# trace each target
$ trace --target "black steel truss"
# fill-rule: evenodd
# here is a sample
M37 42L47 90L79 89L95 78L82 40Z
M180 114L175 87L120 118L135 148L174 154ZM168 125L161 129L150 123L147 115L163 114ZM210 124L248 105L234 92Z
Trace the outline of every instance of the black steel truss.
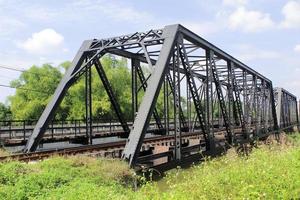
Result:
M273 94L272 82L268 79L202 38L180 25L176 24L164 27L163 29L153 30L100 40L96 39L85 41L73 61L71 66L56 90L53 98L44 111L37 124L24 150L29 151L35 151L50 121L53 117L56 109L70 86L84 73L90 74L90 68L95 66L112 104L119 121L123 128L125 133L130 133L123 154L123 158L129 161L130 165L137 164L140 150L152 116L154 117L157 127L167 134L174 135L174 158L178 160L182 159L184 155L181 143L182 132L187 130L200 133L199 147L204 142L205 150L212 150L215 146L215 132L225 128L227 142L232 144L238 142L239 134L236 129L241 127L243 139L251 140L259 137L263 134L277 129L278 125ZM132 85L132 96L133 124L130 128L123 116L112 88L106 76L100 60L106 53L112 54L131 59ZM164 112L163 116L159 116L157 100L160 94L164 96L163 104ZM138 107L138 78L144 93L143 99ZM142 63L149 69L150 75L146 77L141 67ZM87 119L92 119L91 114L87 112ZM87 106L91 105L91 99L87 99ZM174 127L170 127L170 123L173 119ZM88 136L92 139L92 128ZM90 90L87 83L87 92ZM196 122L191 119L195 116Z
M298 113L298 109L297 100L296 96L295 96L286 90L282 88L274 88L274 95L275 101L276 111L278 122L278 127L281 128L292 127L299 124Z

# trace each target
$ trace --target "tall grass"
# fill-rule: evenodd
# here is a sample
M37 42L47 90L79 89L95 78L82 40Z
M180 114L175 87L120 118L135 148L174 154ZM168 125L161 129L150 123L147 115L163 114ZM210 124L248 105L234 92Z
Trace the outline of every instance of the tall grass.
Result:
M65 158L63 157L56 157L36 163L26 164L14 161L0 164L0 199L121 199L240 199L291 199L300 197L300 139L299 134L289 137L288 143L285 139L283 144L262 145L258 148L253 150L250 155L246 157L237 155L234 150L229 151L227 154L219 158L211 159L199 165L196 165L188 169L176 169L169 172L162 182L158 183L154 182L145 183L137 192L131 188L135 178L134 172L128 168L126 163L117 160L103 159L98 159L79 156Z
M283 140L283 144L262 145L258 148L253 150L250 156L238 156L235 152L231 150L224 156L204 162L203 164L194 166L188 170L174 170L170 172L164 181L164 189L162 193L156 192L159 188L156 184L146 186L142 191L146 194L150 191L151 196L155 199L285 199L300 198L300 138L299 133L289 137L288 140Z
M62 157L56 157L36 163L27 164L19 162L13 161L5 163L0 163L0 199L104 199L113 199L125 196L128 189L125 184L131 184L134 178L133 171L128 168L127 164L121 161L110 159L98 159L80 156L66 158Z

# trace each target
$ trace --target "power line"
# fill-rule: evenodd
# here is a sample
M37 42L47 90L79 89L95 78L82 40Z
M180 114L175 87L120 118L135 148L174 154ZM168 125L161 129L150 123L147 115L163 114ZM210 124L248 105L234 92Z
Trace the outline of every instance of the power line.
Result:
M7 85L0 84L0 87L4 87L14 89L19 89L29 91L37 92L46 94L50 94L51 93L43 91L32 89L21 87L15 87Z
M30 72L27 70L23 69L19 69L14 67L2 65L0 65L0 68L14 71L23 72L37 75L38 76L43 76L48 77L48 75L42 74L31 72Z
M13 67L3 66L5 65L0 65L0 68L11 70L15 71L24 72L26 71L24 70L18 69Z

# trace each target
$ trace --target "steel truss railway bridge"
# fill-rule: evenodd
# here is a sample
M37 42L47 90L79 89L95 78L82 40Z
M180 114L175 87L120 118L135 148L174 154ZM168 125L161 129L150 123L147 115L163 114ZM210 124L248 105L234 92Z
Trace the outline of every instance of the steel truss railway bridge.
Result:
M179 24L166 26L162 29L153 30L104 39L94 39L84 41L68 70L61 81L48 105L35 125L33 130L27 130L24 125L22 130L25 142L24 153L35 152L41 143L45 142L51 133L53 139L53 130L58 129L58 125L52 124L55 112L68 90L81 76L85 76L86 120L76 127L76 122L64 128L69 130L68 136L75 133L74 139L79 130L83 131L80 137L85 139L87 146L82 148L92 147L95 138L100 135L104 137L118 136L124 138L118 156L128 161L131 166L154 162L160 160L166 164L177 164L190 159L195 160L204 155L211 155L222 149L265 138L284 129L289 129L299 125L298 117L297 98L292 94L281 88L274 88L270 80L225 52ZM127 58L131 66L132 102L132 120L126 120L113 89L114 83L110 82L101 63L101 59L106 53ZM96 69L109 98L117 119L113 124L104 121L97 126L118 127L104 136L108 129L98 130L92 115L91 80L91 68ZM7 131L7 125L2 127L2 135ZM157 99L162 96L163 101L159 106ZM163 107L163 113L159 112L158 106ZM27 131L31 131L30 136L26 135ZM14 132L19 132L17 127ZM151 135L155 131L155 136Z

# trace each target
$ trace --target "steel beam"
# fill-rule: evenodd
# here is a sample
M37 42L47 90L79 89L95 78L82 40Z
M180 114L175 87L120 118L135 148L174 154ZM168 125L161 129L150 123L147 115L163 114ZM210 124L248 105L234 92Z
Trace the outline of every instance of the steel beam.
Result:
M92 79L91 68L87 68L85 75L85 100L86 116L85 121L86 119L86 132L87 142L88 144L92 144L93 140L93 136L92 117Z
M163 31L163 36L165 39L157 62L149 80L151 83L148 87L146 91L135 120L125 148L122 157L127 160L131 166L135 164L145 135L146 130L149 124L150 119L162 84L169 62L171 54L175 41L178 28L178 25L173 25L169 26L166 26Z

